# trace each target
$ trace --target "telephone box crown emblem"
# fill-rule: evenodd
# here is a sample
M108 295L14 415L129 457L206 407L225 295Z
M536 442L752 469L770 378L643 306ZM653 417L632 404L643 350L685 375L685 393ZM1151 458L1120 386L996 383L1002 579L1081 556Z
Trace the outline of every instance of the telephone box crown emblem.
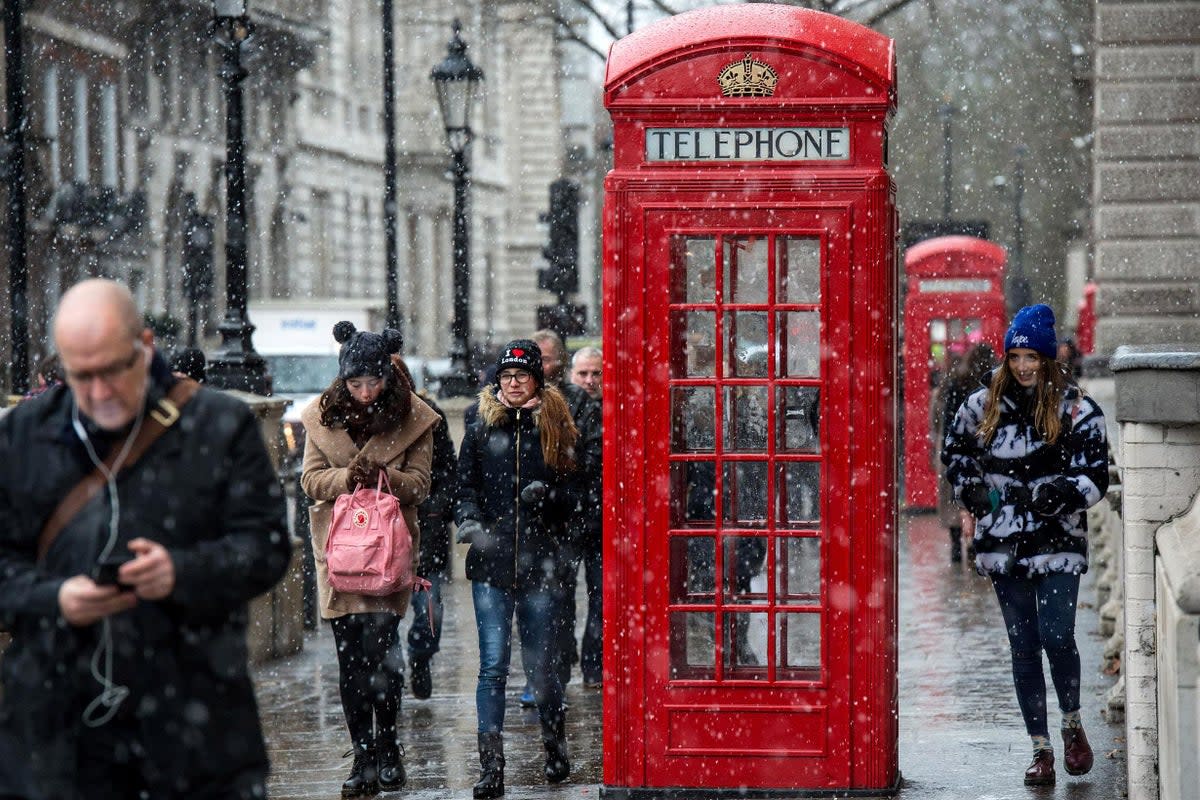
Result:
M762 61L754 59L749 52L744 58L726 65L717 76L717 80L725 97L773 97L778 81L778 76L774 68Z

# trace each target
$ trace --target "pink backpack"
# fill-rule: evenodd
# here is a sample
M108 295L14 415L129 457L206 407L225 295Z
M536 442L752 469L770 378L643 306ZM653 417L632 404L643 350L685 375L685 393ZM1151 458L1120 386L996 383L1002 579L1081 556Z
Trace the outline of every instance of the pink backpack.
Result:
M374 596L384 596L415 587L421 581L415 576L412 536L403 516L400 503L391 491L385 472L381 469L376 490L360 486L354 492L340 495L335 502L326 547L326 557L330 584L334 590L346 593Z

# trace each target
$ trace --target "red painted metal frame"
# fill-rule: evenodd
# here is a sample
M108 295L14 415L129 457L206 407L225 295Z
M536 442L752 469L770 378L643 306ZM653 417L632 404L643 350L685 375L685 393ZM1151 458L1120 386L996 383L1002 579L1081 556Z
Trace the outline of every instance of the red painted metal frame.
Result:
M943 365L931 363L931 320L980 319L982 339L1000 353L1007 322L1005 300L1003 291L1006 251L995 243L969 236L948 236L923 241L909 248L905 255L906 289L904 316L904 465L906 505L913 510L936 507L938 473L934 461L940 453L940 444L931 441L931 373ZM983 291L948 291L956 281L987 281L989 288ZM941 281L942 290L930 290L930 281Z
M614 44L607 69L606 104L614 120L614 169L607 178L604 223L605 638L604 781L607 792L623 797L680 787L726 790L893 790L897 784L896 389L897 296L895 187L886 171L886 122L895 106L895 60L891 39L834 16L784 6L744 5L711 8L666 19ZM717 235L721 233L821 237L821 558L822 670L817 680L719 680L669 680L669 487L670 409L669 331L670 239L674 234ZM808 162L645 162L646 127L766 127L849 127L850 160ZM749 54L773 65L781 78L773 98L722 98L715 79L720 68ZM767 570L774 568L776 536L795 535L795 530L755 530L770 537ZM803 380L765 379L744 382L773 385L805 385ZM764 309L775 311L773 288ZM709 385L737 384L717 377Z

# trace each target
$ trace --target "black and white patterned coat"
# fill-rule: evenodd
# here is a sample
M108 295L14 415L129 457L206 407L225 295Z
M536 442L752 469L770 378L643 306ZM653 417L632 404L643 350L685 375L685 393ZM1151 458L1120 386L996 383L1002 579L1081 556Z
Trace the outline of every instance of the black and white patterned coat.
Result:
M1062 430L1056 443L1048 446L1034 426L1031 397L1015 383L1001 398L1003 404L998 427L990 445L985 445L978 434L988 393L987 387L974 391L961 406L946 434L941 457L957 503L963 504L963 491L982 484L989 490L992 510L978 519L974 539L977 572L984 575L1005 574L1020 577L1049 573L1082 573L1087 571L1087 509L1103 497L1108 487L1108 457L1104 416L1098 405L1075 387L1067 387L1061 407ZM1030 501L1039 485L1052 482L1067 500L1054 515L1044 516L1034 512Z

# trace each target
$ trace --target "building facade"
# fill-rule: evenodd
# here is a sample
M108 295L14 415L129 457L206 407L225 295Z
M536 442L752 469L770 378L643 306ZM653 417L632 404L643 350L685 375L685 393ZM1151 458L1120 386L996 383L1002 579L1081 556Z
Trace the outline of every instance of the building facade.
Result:
M39 0L27 4L24 22L28 131L30 351L33 360L48 351L47 324L61 290L85 276L104 275L127 281L144 307L183 340L190 309L198 308L199 341L208 342L224 311L224 192L225 118L220 46L211 35L211 0L68 4ZM395 3L398 295L408 353L426 358L444 357L449 347L453 302L451 233L453 204L449 157L429 71L445 56L453 19L461 19L469 56L486 74L475 115L468 216L471 234L471 340L482 348L534 330L537 304L553 301L535 282L547 233L539 216L546 210L548 185L567 171L561 98L568 83L573 97L599 88L564 78L563 51L553 19L560 0L410 0ZM381 3L376 0L250 0L253 34L243 48L247 169L249 300L351 298L385 308ZM187 292L183 247L190 219L202 214L214 221L214 286L198 300ZM581 295L593 294L599 270L587 265ZM0 338L7 352L9 327L5 303Z

